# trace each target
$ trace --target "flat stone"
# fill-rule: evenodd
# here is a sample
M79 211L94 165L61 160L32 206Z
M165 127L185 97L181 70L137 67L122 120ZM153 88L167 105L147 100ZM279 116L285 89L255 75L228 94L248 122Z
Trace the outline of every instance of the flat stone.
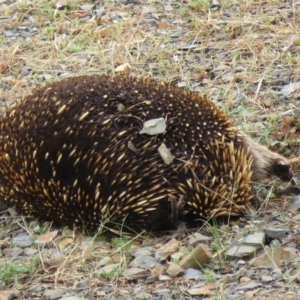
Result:
M162 281L167 281L172 280L172 277L168 275L162 274L160 275L159 276L159 280Z
M256 288L260 286L260 284L254 281L251 281L245 284L242 284L235 289L237 290L250 290Z
M120 266L120 264L118 263L113 264L107 265L102 268L101 269L96 271L96 274L99 275L107 276L105 275L110 274L116 271Z
M11 249L7 248L3 250L4 255L7 257L9 256L10 257L16 257L22 254L23 252L23 250L21 248L15 247Z
M22 248L31 246L33 244L33 240L31 236L27 234L19 234L13 238L12 239L12 243L16 245L17 246Z
M158 263L156 259L155 258L151 256L145 255L146 256L142 256L138 257L129 263L129 267L138 267L146 269L153 269L151 268L163 269L165 268L162 264Z
M146 269L138 268L129 268L123 271L123 276L126 277L135 278L144 277L149 275L149 271L144 270Z
M225 255L229 258L233 259L250 256L255 254L257 250L257 247L253 246L245 245L235 245L231 247L225 252Z
M265 233L263 232L256 232L256 233L249 235L244 239L242 243L243 245L254 246L257 248L261 248L264 245L265 241Z
M152 247L144 247L137 249L132 255L136 258L142 256L151 256L152 254L151 249L152 251Z
M153 291L153 294L162 294L171 293L171 290L166 288L164 289L157 289Z
M2 249L10 246L11 242L11 239L8 237L7 237L2 240L0 240L0 249Z
M180 266L177 264L173 262L172 261L169 265L168 270L167 268L167 273L172 277L174 277L184 274L184 269Z
M28 256L31 256L39 252L37 251L39 250L32 248L27 248L23 250L23 253Z
M261 281L264 282L269 282L274 280L275 279L271 276L270 276L265 275L261 276Z
M275 228L269 227L265 229L265 231L266 237L274 239L278 239L283 237L286 234L287 230L288 229L280 228Z
M155 254L155 259L159 262L161 262L165 260L173 253L177 252L181 245L181 242L180 242L175 239L171 239L170 241L158 249Z
M55 258L59 259L57 258L63 258L63 254L57 249L55 248L49 249L45 248L41 250L42 255L43 255L47 257Z
M198 232L191 234L188 236L188 244L192 246L195 246L199 244L200 243L204 243L206 244L212 240L212 238L205 236L200 233L196 233Z
M97 269L101 267L106 265L113 264L113 261L111 257L109 256L102 258L96 265L95 269Z
M190 268L189 268L185 270L185 273L182 278L187 279L204 279L205 277L202 272L196 269Z
M159 280L159 276L157 275L152 275L148 277L147 278L145 282L147 283L145 284L148 284L153 283Z
M202 266L208 263L211 257L211 255L209 251L207 249L205 245L201 244L199 244L193 249L191 253L190 253L180 261L180 266L185 269L192 268L200 268L200 266Z
M144 292L142 292L138 293L136 296L135 294L135 299L151 300L152 299L152 295L148 293Z
M61 298L65 293L67 291L63 290L46 290L44 294L43 299L49 300L53 300Z
M16 298L20 296L20 292L15 290L8 290L4 291L0 291L0 299L3 300L13 300L11 299Z
M265 251L259 256L253 259L249 262L249 264L258 268L273 268L276 266L285 265L297 257L297 254L295 250L291 248L284 248L279 247L275 248L270 248L267 252Z

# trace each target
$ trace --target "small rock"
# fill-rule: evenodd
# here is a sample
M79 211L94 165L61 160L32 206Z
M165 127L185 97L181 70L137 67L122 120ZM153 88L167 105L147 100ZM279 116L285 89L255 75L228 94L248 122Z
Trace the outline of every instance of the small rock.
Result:
M200 244L195 248L194 248L192 252L187 255L188 256L184 257L180 263L180 266L184 268L184 269L193 268L197 269L198 268L201 266L202 266L209 262L211 256L210 252L206 249L205 245L201 244Z
M200 233L196 233L198 232L191 234L188 236L188 244L192 246L195 246L199 244L199 243L203 243L207 244L208 242L212 240L212 238L205 236Z
M195 279L199 280L200 279L204 279L205 277L202 272L196 269L191 268L187 268L189 269L186 269L184 276L181 278L188 279Z
M103 258L97 263L95 268L96 270L101 267L106 265L113 264L113 261L111 257L109 256L107 256Z
M36 249L31 248L27 248L25 249L24 249L23 253L28 256L32 256L38 252L38 250Z
M243 284L247 283L251 281L251 278L247 277L241 277L239 281L242 285Z
M77 281L79 280L74 281L73 285L73 289L77 290L81 290L86 289L93 285L93 282L91 280L85 279L83 280L81 280Z
M257 248L261 248L265 242L265 233L263 232L257 232L253 234L247 236L242 243L243 245L247 245L256 247Z
M0 281L0 290L4 290L5 286L5 284L1 279ZM0 299L1 299L1 298L0 297Z
M180 252L176 252L172 254L171 255L172 260L177 262L178 261L179 261L183 258L184 254L185 253Z
M162 281L167 281L172 280L172 277L171 276L162 274L163 275L159 275L159 280Z
M155 258L160 262L164 261L165 260L173 253L177 252L181 245L181 242L180 242L175 239L171 239L170 241L158 249L155 254Z
M7 248L3 250L3 254L7 257L9 256L12 257L16 257L22 254L23 252L23 250L21 248L15 247L11 249Z
M282 88L281 93L286 96L288 96L296 91L300 89L300 82L290 82L289 84L282 86Z
M264 98L262 101L262 102L266 108L267 106L268 108L273 106L273 99L270 97L266 97L268 98Z
M167 273L172 277L174 277L184 274L184 269L177 264L173 262L172 261L169 265L168 270L167 268Z
M142 256L150 256L152 254L151 249L152 251L152 247L143 247L138 249L131 255L136 258Z
M269 282L274 280L273 277L264 275L262 276L261 277L261 281L264 282Z
M6 291L0 291L0 299L3 300L12 300L10 299L16 298L20 296L20 292L18 291L12 290L8 290Z
M141 299L146 300L150 300L152 299L152 295L148 293L144 292L141 292L139 293L135 296L135 299L137 300Z
M27 66L24 66L20 74L21 77L25 77L30 74L30 73L32 70L33 69Z
M7 237L2 240L0 240L0 249L2 249L10 246L11 242L11 239L8 237Z
M120 264L118 263L113 264L107 265L102 268L101 269L96 271L96 275L100 275L105 276L109 274L111 274L117 270L120 266Z
M128 74L132 68L130 64L126 63L125 63L121 65L114 69L116 70L113 70L117 73L124 74Z
M165 21L162 21L157 24L158 29L163 30L165 30L169 28L170 27L169 23Z
M29 247L33 244L33 240L31 236L27 234L19 234L13 238L12 241L16 246L18 246L22 248Z
M243 260L238 260L237 263L239 265L244 265L247 263Z
M174 10L173 9L172 5L165 5L164 8L166 12L170 12Z
M148 277L147 278L145 282L148 284L153 283L159 280L159 276L157 275L152 275Z
M146 256L142 256L138 257L129 263L129 266L132 267L140 267L146 269L150 269L154 268L159 269L163 269L165 268L162 264L158 263L156 259L154 257L145 255Z
M42 76L42 77L44 80L48 80L52 78L53 76L51 74L47 73L43 73Z
M229 259L233 259L250 256L251 254L251 256L255 254L257 250L257 247L245 245L235 245L231 247L225 252L225 254Z
M50 300L54 300L62 297L66 291L64 290L46 290L44 294L43 299Z
M153 294L162 294L171 293L170 289L164 288L166 289L157 289L153 291Z
M260 284L254 281L251 281L245 284L242 284L235 289L237 290L250 290L256 288L260 286Z
M220 9L221 7L221 5L219 1L217 0L212 0L211 2L210 9L211 11L215 11Z
M144 277L149 275L149 272L144 269L140 268L129 268L123 271L123 276L127 278L137 278Z
M269 227L265 229L265 233L267 238L276 239L281 238L286 234L287 230L283 228L277 228Z
M249 264L258 268L274 268L275 266L279 266L283 264L287 264L298 256L294 249L288 248L283 248L277 247L279 248L272 248L270 249L266 252L262 253L259 257L252 259L249 263Z
M63 255L58 249L54 248L50 249L45 248L41 250L42 255L43 255L50 258L62 258L63 256Z

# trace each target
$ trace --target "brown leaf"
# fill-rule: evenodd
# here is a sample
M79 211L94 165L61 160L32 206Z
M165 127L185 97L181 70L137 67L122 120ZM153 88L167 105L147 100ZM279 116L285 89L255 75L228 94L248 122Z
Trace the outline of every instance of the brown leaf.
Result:
M168 23L169 22L164 21L160 21L162 22L159 22L157 26L158 26L158 29L165 30L163 29L168 29L170 27Z
M49 232L40 236L36 239L36 243L38 243L45 244L50 242L54 240L53 239L57 236L58 232L59 231L51 231L53 232Z
M220 283L211 283L206 285L205 285L199 288L193 289L188 289L187 292L191 295L215 295L215 292L212 290L220 287Z
M59 243L59 248L62 250L66 247L74 242L74 239L72 238L67 238L63 240Z

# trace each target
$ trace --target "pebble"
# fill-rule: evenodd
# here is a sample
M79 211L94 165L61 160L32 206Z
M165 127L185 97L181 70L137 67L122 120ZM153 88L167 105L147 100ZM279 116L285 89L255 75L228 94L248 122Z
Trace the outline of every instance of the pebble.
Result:
M171 239L170 241L158 249L155 253L155 259L159 262L165 261L171 254L177 252L181 245L181 243L175 239Z
M177 264L173 262L170 262L168 267L167 272L171 277L174 277L184 274L184 269L180 266Z
M33 239L30 235L26 234L19 234L13 238L12 241L15 245L22 248L29 247L33 244Z
M66 291L64 290L46 290L44 293L43 299L44 298L46 300L54 300L58 299L62 297Z
M11 249L7 248L3 250L3 253L7 258L8 256L13 257L17 257L23 253L23 250L21 248L15 247Z
M189 268L185 270L185 274L181 277L184 279L195 279L200 280L198 279L203 279L205 278L204 274L200 271L196 269L190 268Z
M110 274L116 271L120 266L120 264L118 263L113 264L107 265L97 270L96 271L96 275L100 275L107 276L105 275Z
M130 277L131 278L137 278L144 277L149 275L149 272L144 269L140 268L130 268L123 271L123 276L126 278Z
M286 234L287 230L283 228L277 228L269 227L265 229L265 233L267 238L277 239L281 238Z
M165 267L165 266L157 262L157 260L152 256L144 255L146 256L140 256L135 259L129 263L129 266L132 267L140 267L146 269L150 269L154 268L159 269L164 269Z

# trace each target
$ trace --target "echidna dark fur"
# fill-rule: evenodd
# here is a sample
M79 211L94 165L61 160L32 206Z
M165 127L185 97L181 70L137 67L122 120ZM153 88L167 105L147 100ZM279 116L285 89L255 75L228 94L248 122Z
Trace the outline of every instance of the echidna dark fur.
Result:
M288 163L284 158L249 140L234 127L231 120L214 104L197 93L186 91L154 80L104 76L83 77L65 79L42 88L13 105L0 119L0 201L16 207L17 211L26 215L34 215L61 225L83 227L94 232L106 220L138 229L159 230L175 227L182 218L188 223L198 219L204 220L223 215L238 215L242 213L246 203L252 198L252 182L274 175L290 180L292 175ZM144 122L162 117L166 123L166 130L155 135L141 134ZM174 158L168 165L164 162L158 150L163 142Z

